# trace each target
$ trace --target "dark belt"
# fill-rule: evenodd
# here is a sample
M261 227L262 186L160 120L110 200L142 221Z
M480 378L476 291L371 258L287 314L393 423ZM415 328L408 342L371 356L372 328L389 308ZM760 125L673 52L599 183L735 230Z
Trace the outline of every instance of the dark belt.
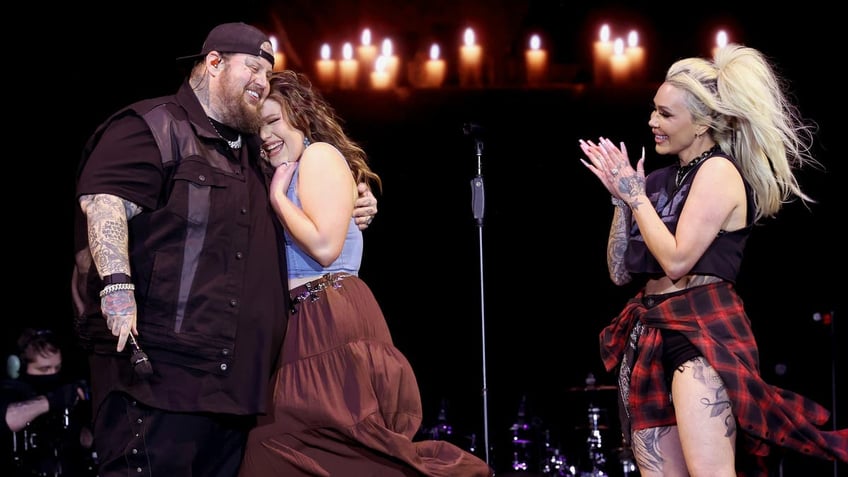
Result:
M296 313L298 304L307 301L312 302L317 301L320 297L321 292L330 287L338 289L341 288L341 281L345 278L352 276L350 273L339 272L337 273L329 273L324 275L319 278L303 284L295 288L290 291L291 307L291 314Z
M661 294L645 295L642 298L642 304L648 308L652 308L660 304L664 301L670 298L684 294L692 290L688 288L687 289L679 290L678 291Z

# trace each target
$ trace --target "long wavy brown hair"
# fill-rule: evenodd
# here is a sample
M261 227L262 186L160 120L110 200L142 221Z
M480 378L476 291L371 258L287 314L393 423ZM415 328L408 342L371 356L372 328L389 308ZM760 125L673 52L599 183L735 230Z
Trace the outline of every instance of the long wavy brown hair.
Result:
M272 73L270 80L270 92L268 98L280 103L290 124L303 132L310 142L326 142L336 147L346 159L357 183L364 182L376 185L382 192L382 183L380 177L370 169L365 151L355 142L349 138L343 129L342 122L335 111L317 90L313 89L311 82L304 74L289 70Z

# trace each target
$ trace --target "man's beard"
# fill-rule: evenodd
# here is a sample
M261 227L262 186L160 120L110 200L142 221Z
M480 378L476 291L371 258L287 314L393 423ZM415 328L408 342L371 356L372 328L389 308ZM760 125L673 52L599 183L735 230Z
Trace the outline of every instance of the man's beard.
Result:
M223 93L220 99L223 107L222 116L220 122L240 132L247 134L257 134L262 125L261 114L259 107L251 105L244 100L244 89L233 87L229 76L226 72L222 80L221 88Z

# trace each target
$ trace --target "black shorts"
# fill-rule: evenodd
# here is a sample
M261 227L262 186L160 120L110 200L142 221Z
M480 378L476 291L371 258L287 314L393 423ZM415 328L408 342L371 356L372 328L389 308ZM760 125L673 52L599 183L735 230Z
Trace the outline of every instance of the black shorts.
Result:
M674 372L679 366L692 359L703 355L683 334L677 331L663 329L661 332L663 344L663 350L662 359L666 377L669 384Z

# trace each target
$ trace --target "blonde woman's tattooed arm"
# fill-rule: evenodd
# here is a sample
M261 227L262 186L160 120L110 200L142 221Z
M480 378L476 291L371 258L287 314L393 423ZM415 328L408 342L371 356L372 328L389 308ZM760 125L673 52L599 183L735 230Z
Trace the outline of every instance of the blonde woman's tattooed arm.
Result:
M619 199L618 201L614 200L615 208L610 230L607 248L607 261L609 274L612 281L617 285L624 285L630 282L632 278L624 266L624 254L626 250L628 237L628 226L630 222L630 209L625 202Z

